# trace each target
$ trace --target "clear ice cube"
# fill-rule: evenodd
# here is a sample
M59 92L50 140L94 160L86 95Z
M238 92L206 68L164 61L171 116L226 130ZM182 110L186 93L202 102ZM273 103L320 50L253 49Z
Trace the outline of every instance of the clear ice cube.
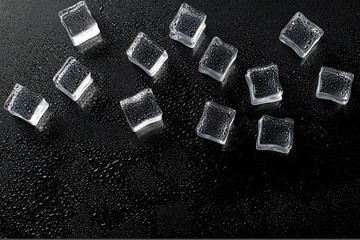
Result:
M199 63L199 70L200 72L208 75L221 82L223 81L231 65L235 60L237 56L238 50L234 47L222 41L217 37L214 37L208 47Z
M313 23L309 20L300 12L299 12L294 15L290 21L284 28L281 32L279 37L280 41L287 45L291 48L303 59L311 50L320 39L323 36L324 32L321 28Z
M120 101L121 107L133 132L136 132L148 125L162 120L162 111L159 106L151 89L145 89L137 94L124 100Z
M282 153L287 154L289 153L293 145L294 123L293 119L287 118L277 118L265 115L258 121L258 135L256 145L256 150L265 150L278 152Z
M74 58L73 57L69 57L60 69L53 78L55 84L58 89L70 97L73 101L77 101L89 87L93 81L90 71Z
M159 70L165 61L167 60L168 56L167 52L161 47L157 45L144 33L140 32L136 37L134 41L131 45L127 51L127 55L130 61L142 68L145 72L151 76L154 76Z
M354 74L347 72L342 71L327 67L322 67L319 74L318 85L316 93L316 97L322 99L330 100L343 105L346 105L350 99L352 83L354 78Z
M35 126L39 123L39 121L49 107L49 104L43 97L36 93L27 89L27 88L19 84L15 84L14 88L4 104L4 108L9 111L12 115L16 116L26 121Z
M175 17L169 26L170 30L170 38L178 41L191 48L194 48L198 41L202 33L206 27L205 20L206 20L206 16L204 13L197 10L185 3L183 3L177 13Z
M86 3L83 1L81 1L76 4L59 12L58 14L60 18L62 24L65 28L74 46L77 46L95 37L100 34L100 31L97 23L91 14Z
M258 105L267 103L276 102L282 100L283 89L282 88L279 81L278 71L278 67L275 63L267 66L261 67L256 67L248 69L247 73L245 76L248 86L249 87L251 104L254 105Z
M226 143L229 133L232 124L235 118L236 112L234 109L224 106L215 103L211 101L206 102L202 116L196 128L196 131L198 136L215 142L223 145Z

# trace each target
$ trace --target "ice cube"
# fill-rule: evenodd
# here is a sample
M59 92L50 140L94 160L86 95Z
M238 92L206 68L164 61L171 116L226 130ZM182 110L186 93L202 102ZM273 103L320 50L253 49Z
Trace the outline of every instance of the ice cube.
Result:
M224 106L215 103L211 101L206 102L202 116L196 128L197 136L210 140L223 145L226 143L229 133L232 124L235 118L236 112L234 109Z
M60 18L62 24L65 28L74 46L77 46L95 37L100 34L100 29L99 31L98 25L95 20L92 16L89 10L87 4L83 1L81 1L76 4L59 12L58 14Z
M12 115L16 116L26 121L35 126L39 123L39 121L49 107L49 103L42 97L38 94L34 92L29 90L25 87L19 84L15 84L14 88L4 104L4 108L9 111Z
M287 45L291 48L303 59L311 50L320 39L325 32L318 26L313 23L309 20L300 12L299 12L294 15L290 21L284 28L281 32L279 37L280 41Z
M352 83L354 78L354 74L347 72L345 72L331 68L327 67L322 67L319 74L318 85L316 93L317 98L330 100L343 105L346 105L350 99Z
M278 67L275 63L267 66L261 67L256 67L248 69L247 73L245 76L248 86L249 87L251 104L254 105L258 105L267 103L276 102L282 100L283 89L282 88L279 81L278 71Z
M235 60L237 56L238 50L234 47L222 41L217 37L214 37L211 42L200 61L199 66L199 71L210 76L219 81L223 81L231 65Z
M154 76L159 70L165 61L167 60L168 56L167 52L161 47L157 45L144 33L140 32L136 37L134 41L131 45L127 51L127 55L130 61L142 68L145 72L151 76Z
M151 89L145 89L137 94L124 100L120 101L121 107L133 132L136 132L148 125L162 120L162 111L159 106L155 99L155 97Z
M191 48L194 48L206 26L205 22L206 16L204 13L197 10L185 3L183 3L177 13L175 17L169 26L170 30L170 38L178 41Z
M278 152L288 154L293 146L293 135L294 123L293 119L287 118L277 118L265 115L258 121L258 135L256 145L256 150L265 150Z
M74 58L73 57L69 57L60 69L53 78L55 84L58 89L70 97L73 101L77 101L89 87L93 81L90 71Z

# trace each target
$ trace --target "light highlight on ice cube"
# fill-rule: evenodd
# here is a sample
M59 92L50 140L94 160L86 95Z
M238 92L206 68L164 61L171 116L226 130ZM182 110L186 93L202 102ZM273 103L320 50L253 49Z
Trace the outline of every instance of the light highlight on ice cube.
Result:
M97 23L94 18L93 18L87 5L84 1L81 1L76 4L59 12L58 14L60 18L62 24L65 28L74 46L78 46L87 41L95 37L100 34L100 30Z
M12 115L16 116L26 121L35 126L37 125L49 106L49 103L42 97L38 94L34 92L19 84L15 84L14 88L4 104L4 108L9 111Z
M120 101L120 104L122 109L133 132L136 132L150 124L157 122L162 120L162 112L159 106L151 89L146 89L133 96Z

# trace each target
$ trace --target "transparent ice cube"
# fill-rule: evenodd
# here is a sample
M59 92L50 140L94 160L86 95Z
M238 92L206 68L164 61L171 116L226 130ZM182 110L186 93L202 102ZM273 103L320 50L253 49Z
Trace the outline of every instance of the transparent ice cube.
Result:
M198 136L215 142L223 145L226 143L229 133L232 124L235 118L236 112L234 109L224 106L215 103L211 101L206 102L202 116L196 128L196 131Z
M145 89L137 94L124 100L120 101L121 107L133 132L136 132L148 125L162 120L162 111L159 106L151 89Z
M258 121L258 135L256 145L256 150L265 150L278 152L288 154L293 146L294 124L293 119L287 118L277 118L265 115Z
M191 48L194 48L206 26L205 22L206 18L205 14L195 9L189 5L185 3L183 3L177 13L175 17L169 26L170 30L170 38L178 41Z
M314 46L320 39L325 32L318 26L313 23L309 20L300 12L299 12L294 15L290 21L284 28L281 32L279 37L280 41L287 45L291 48L303 59L311 50Z
M39 123L39 121L49 107L49 103L42 97L38 94L34 92L29 90L25 87L19 84L15 84L14 88L4 104L4 108L9 111L12 115L16 116L26 121L35 126Z
M316 97L322 99L330 100L339 103L339 104L346 105L350 99L352 83L354 78L354 74L347 72L345 72L331 68L327 67L322 67L319 74L318 85L316 93Z
M98 25L95 20L92 16L89 10L87 4L83 1L81 1L76 4L59 12L58 14L60 18L62 24L65 28L74 46L77 46L95 37L100 34L100 29L99 31Z
M74 58L73 57L69 57L60 69L53 78L53 80L57 88L64 93L69 96L72 100L77 101L82 95L86 91L93 81L90 71Z
M258 105L267 103L276 102L282 100L283 89L282 88L279 81L278 71L278 67L275 63L267 66L261 67L255 67L248 70L245 76L248 86L249 87L251 104L254 105Z
M151 76L154 76L159 70L165 61L167 60L168 56L167 52L161 47L157 45L144 33L140 32L136 37L134 41L131 45L127 51L127 55L130 61L142 68L145 72Z
M231 65L235 60L237 56L238 50L234 47L222 41L217 37L214 37L211 42L200 61L199 66L199 71L210 76L219 81L223 81Z

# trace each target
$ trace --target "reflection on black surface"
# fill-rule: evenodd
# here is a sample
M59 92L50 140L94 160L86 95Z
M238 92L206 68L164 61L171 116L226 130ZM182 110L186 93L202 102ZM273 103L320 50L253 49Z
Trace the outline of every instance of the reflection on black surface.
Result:
M317 42L310 51L305 57L301 59L301 61L300 65L303 66L305 64L311 64L312 62L316 61L316 55L317 55L316 53L319 47L320 42Z
M221 82L221 86L223 87L233 79L230 78L229 80L230 75L234 72L236 68L235 61L234 61L230 67L228 71L225 76L224 80Z
M198 41L194 47L193 49L192 47L192 53L194 57L196 55L198 51L200 46L201 46L203 42L206 37L206 34L204 30L198 40Z
M279 101L270 103L267 103L255 106L253 106L257 108L256 109L255 111L273 110L279 109L281 106L281 104L282 100Z
M101 34L98 35L86 41L78 46L76 47L80 50L79 51L83 53L93 47L101 43L102 41L103 43L103 39L101 35Z
M76 103L83 109L92 107L95 103L96 98L98 93L98 90L94 83L92 83L85 91Z
M165 77L163 76L166 76L168 68L168 61L169 60L165 61L163 65L162 65L158 71L152 78L153 78L153 82L156 83L161 79Z
M49 124L53 114L51 109L49 107L46 112L44 114L40 119L38 123L35 127L41 132L45 130L49 127Z
M161 132L162 129L164 125L163 120L156 122L147 126L136 132L137 137L140 138L147 136L154 135L160 132Z

